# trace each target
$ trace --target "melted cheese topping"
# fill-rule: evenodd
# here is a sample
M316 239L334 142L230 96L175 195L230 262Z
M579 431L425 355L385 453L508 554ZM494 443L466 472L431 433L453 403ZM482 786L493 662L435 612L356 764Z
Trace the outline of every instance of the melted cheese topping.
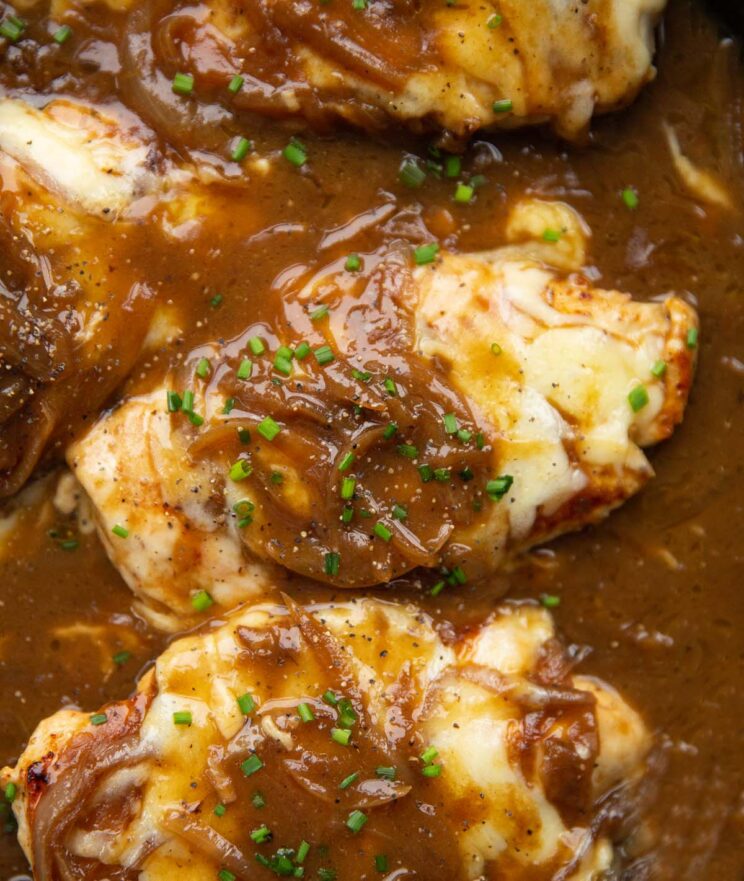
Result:
M366 600L312 609L315 625L334 643L346 692L361 695L370 728L365 735L354 726L354 738L372 737L392 750L412 745L411 769L420 774L422 748L435 747L442 770L437 782L440 805L467 804L471 819L457 836L463 878L500 877L505 870L513 881L534 877L535 869L564 869L566 878L593 880L612 863L612 842L591 832L592 812L569 826L547 792L546 765L540 761L532 774L524 769L513 746L525 734L528 715L556 700L536 674L540 659L555 635L549 613L534 606L504 606L467 639L445 646L427 617L415 608ZM187 805L200 807L199 824L216 826L224 840L244 842L246 821L238 799L218 822L210 809L217 800L209 768L216 748L241 757L254 753L266 759L269 741L290 761L303 753L304 728L295 715L298 702L309 701L321 718L319 697L327 686L329 671L311 649L306 624L282 607L262 605L240 610L221 626L177 640L160 658L139 689L153 695L137 734L139 761L109 770L84 797L105 817L105 804L128 803L127 814L113 835L104 821L67 830L66 845L75 857L96 858L112 868L139 866L140 881L158 881L175 876L195 881L215 875L214 859L179 836L167 818ZM642 773L650 738L638 716L616 693L597 681L573 678L560 686L584 689L596 697L596 723L601 731L590 801L595 805L619 780L628 785ZM16 781L19 791L14 807L20 823L21 840L29 856L34 853L34 801L23 787L27 767L47 754L49 779L67 761L65 751L76 733L90 730L87 715L65 711L41 723L15 770L5 769L2 779ZM574 752L580 764L585 750L577 718L555 707L553 727L539 736L538 754L552 737ZM274 639L278 664L270 682L251 666L249 645L240 632L249 633L253 644L266 634ZM257 708L246 720L236 699L249 691ZM369 808L368 829L357 837L364 848L366 833L375 828L375 811L397 808ZM174 725L173 712L190 712L191 725ZM403 718L413 725L402 741L397 726ZM280 773L271 763L258 774ZM95 731L105 738L106 725Z

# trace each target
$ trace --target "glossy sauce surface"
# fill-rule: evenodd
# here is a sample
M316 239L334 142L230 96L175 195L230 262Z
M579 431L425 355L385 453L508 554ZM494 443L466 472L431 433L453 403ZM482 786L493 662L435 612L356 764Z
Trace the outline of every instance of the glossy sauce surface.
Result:
M741 667L744 608L741 592L742 419L744 226L740 213L701 208L686 192L672 170L660 122L673 123L687 152L720 176L736 204L744 192L742 149L744 75L737 46L720 42L715 29L689 2L677 2L667 17L657 80L626 114L595 122L592 149L569 149L533 132L475 142L463 156L463 168L488 178L471 205L452 203L452 182L431 175L422 189L411 192L397 181L404 154L428 155L425 141L380 142L348 133L330 139L302 134L311 162L302 173L288 163L274 162L270 176L249 179L220 152L228 134L248 133L259 155L282 151L293 131L249 116L228 120L217 145L210 141L214 127L192 119L187 130L166 119L159 135L187 154L190 149L222 168L235 184L223 187L222 206L199 224L185 223L168 239L144 225L127 246L107 240L105 223L95 234L98 246L147 268L146 281L159 302L175 302L190 319L177 344L164 347L135 370L127 390L141 391L156 383L167 368L199 358L200 348L279 324L284 285L320 273L353 251L375 262L397 242L415 246L435 236L456 251L500 246L508 205L525 193L568 201L592 227L590 257L599 284L649 298L671 290L689 297L702 314L701 361L687 419L675 437L652 455L657 477L647 490L600 527L554 544L511 573L449 589L433 600L415 575L393 585L400 597L415 596L442 622L460 628L482 619L505 590L516 597L560 596L556 619L568 641L590 648L580 669L610 681L640 709L660 742L657 778L651 781L642 812L647 827L628 852L629 877L739 879L742 871ZM89 709L127 694L137 671L156 655L164 642L130 614L130 597L94 537L77 536L76 526L42 505L30 511L10 558L0 562L3 640L0 644L0 760L13 760L39 718L68 703ZM3 86L97 97L117 91L121 100L140 110L126 80L105 71L122 26L118 16L90 11L75 26L75 40L14 61L0 72ZM58 426L60 442L78 429L90 399L71 393L61 410L76 417ZM3 878L25 869L10 834L1 840ZM292 578L286 586L297 599L325 599L330 590ZM147 320L144 308L118 327L134 337ZM625 207L619 194L629 185L638 191L641 203L634 212ZM418 375L422 412L435 378ZM339 424L333 450L343 450L346 426ZM117 664L111 659L123 650L132 655Z

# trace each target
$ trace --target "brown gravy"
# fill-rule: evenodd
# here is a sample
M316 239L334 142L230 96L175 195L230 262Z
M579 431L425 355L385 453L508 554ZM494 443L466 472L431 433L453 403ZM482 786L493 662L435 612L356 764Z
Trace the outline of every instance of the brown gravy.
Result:
M395 223L372 224L353 241L355 249L374 252L396 235L414 236L423 219L459 250L498 246L509 201L526 192L564 199L581 211L593 231L591 258L601 284L648 298L672 290L690 297L701 313L701 360L686 420L673 439L651 455L658 477L643 493L599 528L562 540L535 554L514 572L445 592L435 602L422 595L415 578L394 585L400 597L415 596L440 618L461 626L483 617L505 590L515 597L561 596L555 617L567 641L590 648L581 671L606 678L640 709L660 744L657 773L642 807L649 834L627 854L627 878L738 881L744 874L744 770L741 743L744 606L739 518L742 508L744 321L740 281L744 274L744 221L741 214L701 210L683 189L672 169L659 121L673 123L688 154L719 175L738 205L744 192L744 72L738 47L724 40L692 2L678 0L666 16L657 80L627 113L595 122L591 149L569 149L533 132L478 141L469 148L462 162L489 179L472 206L452 209L449 183L431 178L423 189L411 192L396 183L402 152L427 153L423 142L381 143L349 133L331 140L302 134L313 161L311 175L280 166L267 182L257 181L242 205L226 193L217 246L208 235L174 252L155 236L138 236L133 248L162 295L188 307L192 321L177 355L271 316L270 298L261 297L290 265L315 266L331 231L349 223L357 233L361 215L385 201L395 204ZM94 537L79 537L41 506L28 513L11 559L0 563L0 762L13 762L38 720L66 704L90 709L123 696L164 643L130 613L130 596ZM98 13L95 47L76 54L74 45L33 65L28 60L0 70L3 88L52 90L58 77L72 70L62 89L97 96L115 89L112 75L88 70L91 51L104 58L106 40L116 40L117 18ZM248 123L258 150L281 149L290 131L251 118ZM5 879L28 870L11 833L0 837L0 875ZM165 350L135 373L129 388L147 388L175 353ZM328 587L288 585L298 599L329 596ZM629 184L641 195L637 212L627 211L618 195ZM59 427L60 444L88 413L71 409L72 421ZM250 283L235 269L250 265Z

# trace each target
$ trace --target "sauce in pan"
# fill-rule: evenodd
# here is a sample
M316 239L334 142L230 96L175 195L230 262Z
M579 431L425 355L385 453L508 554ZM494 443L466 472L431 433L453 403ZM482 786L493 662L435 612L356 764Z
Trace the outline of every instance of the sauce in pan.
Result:
M736 881L744 874L744 770L741 749L744 608L741 546L744 341L744 214L744 65L739 51L692 2L677 0L665 15L656 78L627 112L594 121L591 147L568 147L535 131L476 139L462 156L463 169L486 178L472 204L452 203L453 182L430 174L424 187L413 190L399 184L400 163L408 153L427 157L427 142L398 134L378 140L344 131L333 138L302 132L310 170L279 162L244 188L226 186L208 220L200 228L179 217L167 236L143 224L126 242L109 240L106 223L91 224L91 245L109 261L111 341L104 358L57 393L51 439L42 467L51 466L63 443L96 414L131 369L130 353L117 351L118 336L143 337L153 301L173 304L187 319L177 342L164 345L135 367L126 391L145 391L197 349L249 327L281 323L281 287L355 251L376 260L394 240L418 243L427 229L457 252L501 246L509 204L525 194L564 200L580 212L592 231L589 256L593 282L646 300L672 290L696 305L701 318L699 369L684 422L672 439L650 454L657 476L643 492L603 524L535 551L510 572L448 589L432 600L415 572L372 594L416 599L439 621L461 628L483 620L500 597L561 598L552 610L566 642L583 647L580 672L603 677L639 709L659 744L640 809L643 832L626 848L627 878ZM0 567L0 763L14 762L38 721L66 704L90 709L128 695L136 677L161 651L166 640L131 613L131 596L94 536L54 509L43 486L30 496ZM126 76L118 76L111 46L121 39L122 16L93 7L74 24L74 39L38 55L0 64L1 88L99 97L114 94L137 113L139 97ZM673 127L686 155L717 175L734 208L706 207L685 188L672 164L663 122ZM249 132L257 156L283 150L296 128L242 115L224 123L229 138ZM161 119L155 134L183 152L213 149L204 121ZM11 832L0 837L0 878L11 878L28 870ZM298 600L325 600L344 592L288 575L283 586ZM145 267L149 293L126 312L119 300L138 266ZM6 286L30 284L25 267L0 256ZM21 431L0 452L3 468L14 465L29 437ZM438 395L436 376L417 375L422 402ZM45 382L43 358L31 380L19 369L20 382ZM630 207L621 195L630 187L639 203ZM340 424L335 442L342 448L346 427ZM29 15L31 32L46 25ZM426 432L438 430L432 416Z

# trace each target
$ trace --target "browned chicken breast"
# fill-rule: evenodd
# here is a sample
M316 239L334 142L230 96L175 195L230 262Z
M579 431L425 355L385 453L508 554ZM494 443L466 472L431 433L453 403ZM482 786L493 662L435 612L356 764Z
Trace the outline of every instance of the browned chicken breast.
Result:
M372 600L309 607L262 605L244 608L208 630L177 640L142 679L135 696L92 713L63 710L40 724L15 769L5 768L0 777L19 822L19 837L38 880L124 878L145 881L234 881L277 876L314 878L424 878L428 881L484 879L598 881L613 866L613 841L622 835L622 819L634 786L644 774L650 739L642 720L614 690L597 680L572 674L567 654L555 638L549 613L532 605L504 605L477 629L445 641L420 609Z
M152 113L167 113L169 81L178 73L194 78L189 96L223 94L233 106L278 116L304 116L315 122L339 117L369 130L400 121L417 130L443 129L461 138L483 127L513 127L545 121L566 137L575 137L586 128L594 112L603 112L627 104L653 75L653 28L666 0L553 0L443 3L438 1L374 0L361 5L285 0L251 0L239 5L211 0L201 7L150 2L131 4L129 38L124 50L129 61L144 73L133 94Z
M198 348L157 389L124 401L69 450L68 461L92 501L110 557L159 626L177 626L178 617L193 615L192 599L205 589L220 606L231 608L273 580L275 565L347 588L385 583L417 567L430 568L437 588L494 572L520 551L556 535L599 520L643 486L653 471L641 448L667 438L682 417L695 361L697 325L695 312L678 297L644 305L548 266L546 258L567 265L583 258L580 234L570 230L573 214L558 203L525 202L515 208L509 232L516 243L493 253L439 255L433 242L412 253L397 248L373 262L361 277L336 263L308 279L295 296L286 298L282 326L252 326L234 339ZM558 244L525 240L532 223L542 229L559 219L566 234Z

